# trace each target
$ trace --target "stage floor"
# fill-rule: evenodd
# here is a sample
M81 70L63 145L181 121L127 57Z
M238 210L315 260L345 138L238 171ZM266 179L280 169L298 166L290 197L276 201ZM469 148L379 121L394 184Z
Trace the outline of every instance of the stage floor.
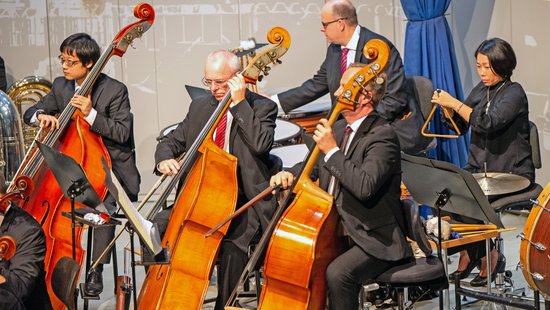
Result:
M516 270L519 260L519 251L520 239L515 236L522 232L528 213L516 214L505 213L501 216L505 227L516 227L516 230L503 233L504 245L504 251L506 258L506 269L512 271L512 277L515 289L524 288L527 296L532 297L534 292L528 287L526 287L526 282L520 270ZM115 309L115 304L114 285L112 269L112 265L106 265L103 275L104 279L104 290L101 295L101 299L97 301L90 301L89 305L89 309L100 309L102 310ZM123 272L122 258L124 257L122 249L128 242L128 237L126 233L117 244L119 265L119 273ZM415 305L414 309L426 310L438 308L438 298L420 302ZM449 258L449 271L454 271L458 262L458 253ZM141 266L136 269L137 282L141 284L144 277L144 270ZM215 297L216 293L216 287L211 285L209 288L207 298ZM450 294L451 310L455 305L453 285L450 286ZM468 306L468 309L480 309L484 307L483 302L478 302ZM256 301L253 299L248 301L244 306L251 309L255 309ZM467 287L467 282L473 278L478 271L475 269L471 276L463 282ZM203 305L203 309L213 309L214 303ZM78 309L83 309L83 300L78 300ZM472 300L468 297L468 301L463 301L462 304ZM85 280L83 275L80 282ZM511 306L507 309L514 309ZM139 293L139 284L137 288Z

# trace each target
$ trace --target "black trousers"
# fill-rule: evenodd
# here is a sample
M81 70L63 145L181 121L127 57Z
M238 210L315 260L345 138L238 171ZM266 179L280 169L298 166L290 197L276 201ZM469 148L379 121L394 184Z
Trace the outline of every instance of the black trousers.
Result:
M359 246L353 245L350 249L345 252L332 261L329 265L326 272L326 278L328 290L329 302L329 310L357 310L359 306L359 294L363 283L369 279L373 279L396 264L396 262L383 261L372 256L363 251Z
M223 310L228 300L236 286L241 275L244 270L247 263L248 257L247 253L245 253L230 241L223 241L218 261L219 261L217 276L217 281L218 293L214 310Z
M93 242L92 257L92 261L95 262L113 239L115 235L116 226L103 226L95 228L89 231L90 234L93 230ZM114 198L108 193L104 201L104 203L111 214L116 211L116 203ZM110 262L111 254L110 252L102 258L100 262L102 264L107 264Z

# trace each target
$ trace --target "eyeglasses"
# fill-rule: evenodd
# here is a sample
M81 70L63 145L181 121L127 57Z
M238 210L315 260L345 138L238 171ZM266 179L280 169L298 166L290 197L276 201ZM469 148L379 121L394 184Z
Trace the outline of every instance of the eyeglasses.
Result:
M323 29L326 29L329 25L337 22L341 20L345 20L349 18L347 17L342 17L344 18L339 18L329 22L321 22Z
M69 60L65 59L61 54L60 56L59 54L58 59L61 65L65 64L68 66L66 67L71 67L75 65L75 64L80 62L80 60Z
M213 85L216 86L221 87L225 86L230 78L229 79L221 80L216 80L206 79L204 76L201 81L205 86L210 87Z

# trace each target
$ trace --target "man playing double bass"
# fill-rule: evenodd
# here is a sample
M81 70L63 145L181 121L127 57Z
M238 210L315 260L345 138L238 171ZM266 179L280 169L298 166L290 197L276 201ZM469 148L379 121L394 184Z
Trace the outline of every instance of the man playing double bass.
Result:
M273 101L247 90L243 76L238 73L242 67L237 56L227 51L216 51L209 54L205 65L203 82L209 89L211 94L194 99L184 120L157 145L155 156L157 171L163 174L173 175L181 168L175 158L189 149L213 113L219 103L227 93L231 91L232 103L226 114L220 121L214 134L214 141L221 148L237 157L238 161L237 168L238 190L237 209L267 187L271 173L270 168L269 155L274 139L275 119L277 115L277 106ZM220 264L218 268L218 293L215 309L222 309L238 281L247 261L247 250L254 237L265 228L275 209L275 200L266 197L231 222L228 232L222 242L219 257ZM155 219L161 231L165 230L171 209L167 209L158 214ZM225 183L218 186L227 186Z
M378 85L371 79L357 100L355 111L346 111L342 113L344 119L336 122L332 129L325 118L316 127L313 138L324 156L320 156L314 171L321 187L334 196L336 208L340 218L340 224L343 234L349 236L350 248L332 261L326 271L326 280L328 289L330 309L358 309L358 295L363 282L368 279L372 279L396 264L408 261L413 255L403 232L404 216L400 202L401 162L399 141L392 127L376 111L376 105L384 93L384 85ZM280 172L271 178L270 185L286 188L294 182L294 174L301 170L299 164L288 171ZM344 86L364 64L354 64L344 73L335 96L339 96Z
M42 227L31 215L20 208L14 203L9 203L0 206L0 237L9 236L15 240L16 250L13 256L7 260L0 261L0 309L10 309L14 310L21 309L52 309L45 282L44 259L46 252L46 242ZM0 197L6 193L6 185L3 173L0 169Z
M132 201L137 201L140 182L140 176L137 169L133 141L132 115L130 109L130 103L126 86L104 74L100 74L95 82L90 96L86 97L78 95L74 95L77 88L81 86L100 56L100 48L96 41L87 34L83 33L76 33L66 38L61 44L59 60L62 66L64 76L55 79L50 93L24 113L24 120L26 124L39 125L43 128L59 128L59 121L55 114L62 112L66 106L70 104L81 111L90 126L90 130L101 136L111 158L112 170ZM110 255L106 255L95 270L90 272L86 280L85 290L88 295L98 296L103 290L102 272L104 264L109 263ZM94 229L93 256L94 261L98 258L114 237L115 226L109 226ZM108 193L104 201L105 205L111 214L116 211L116 200Z

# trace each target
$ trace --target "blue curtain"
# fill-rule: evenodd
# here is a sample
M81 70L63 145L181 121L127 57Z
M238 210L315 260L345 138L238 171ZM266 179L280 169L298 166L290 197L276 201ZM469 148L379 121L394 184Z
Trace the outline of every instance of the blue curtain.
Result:
M431 79L435 88L443 89L459 100L464 100L452 37L449 25L444 15L452 0L400 0L408 20L406 30L404 58L405 72L407 76L420 75ZM450 162L462 168L467 162L467 157L469 142L469 133L456 139L438 138L437 148L429 156L433 158ZM444 134L455 134L441 123L440 115L436 112L430 127L432 132Z

